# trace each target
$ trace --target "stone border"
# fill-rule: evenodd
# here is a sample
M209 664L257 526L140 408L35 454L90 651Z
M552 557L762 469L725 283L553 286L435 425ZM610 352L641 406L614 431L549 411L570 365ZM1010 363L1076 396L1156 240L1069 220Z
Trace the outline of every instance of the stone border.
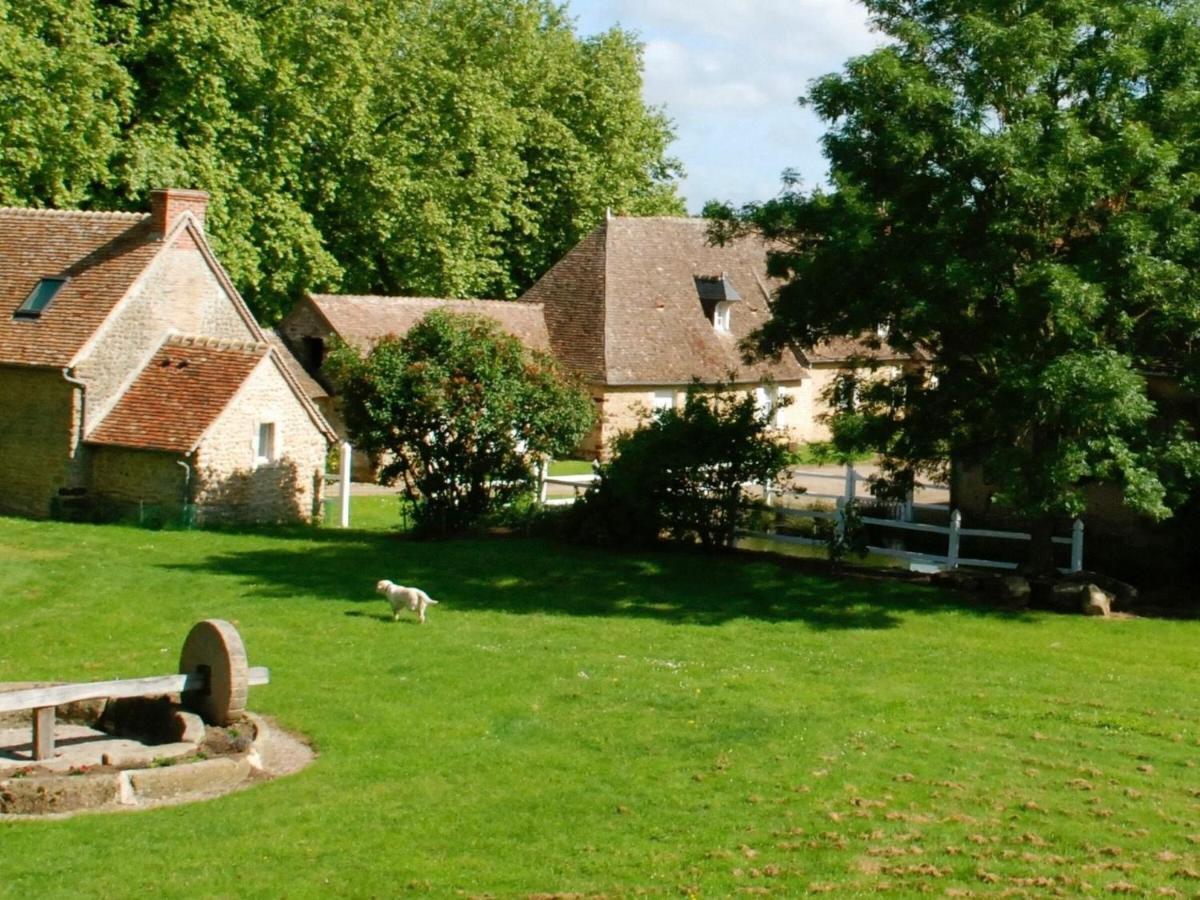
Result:
M0 820L60 818L93 811L115 812L195 802L214 798L262 781L299 771L312 761L316 754L302 739L269 724L260 715L245 713L256 732L251 747L239 753L174 765L72 775L58 774L0 778Z

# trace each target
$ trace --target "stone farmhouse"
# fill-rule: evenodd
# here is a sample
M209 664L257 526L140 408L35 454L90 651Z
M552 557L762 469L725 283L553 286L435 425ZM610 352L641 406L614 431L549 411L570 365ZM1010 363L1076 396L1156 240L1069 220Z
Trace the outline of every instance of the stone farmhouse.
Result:
M705 219L612 217L588 235L518 301L334 295L311 295L300 302L279 326L280 334L310 374L318 376L329 342L335 338L364 349L388 333L402 335L430 310L444 308L489 316L532 348L548 351L587 382L597 408L597 424L580 449L584 456L603 456L615 435L634 426L654 409L680 404L694 378L708 384L732 380L736 390L752 392L763 407L775 409L776 424L794 444L828 437L820 416L826 409L823 395L835 377L855 361L870 358L877 364L902 365L909 361L887 348L849 340L785 352L780 359L745 365L738 344L768 318L768 303L777 285L766 273L766 244L750 236L720 247L708 244ZM342 435L342 419L324 384L313 398ZM356 458L356 476L370 473L367 461Z
M171 517L190 508L198 521L304 521L319 512L327 451L337 437L290 372L282 350L269 342L210 249L203 232L208 195L200 191L161 190L152 192L150 214L0 209L0 510L34 516L75 513L102 517L152 507Z
M757 237L745 237L720 247L707 241L707 221L694 218L610 217L557 263L521 299L543 304L553 354L586 379L598 408L598 422L582 450L602 456L614 436L635 426L646 410L680 405L693 378L707 384L731 380L736 389L754 393L761 407L775 409L776 424L793 443L825 439L829 433L821 421L826 387L855 360L871 358L882 364L903 365L907 360L884 346L874 349L862 342L842 341L808 349L792 348L776 359L748 365L743 362L739 343L769 318L769 303L778 284L766 274L767 245Z

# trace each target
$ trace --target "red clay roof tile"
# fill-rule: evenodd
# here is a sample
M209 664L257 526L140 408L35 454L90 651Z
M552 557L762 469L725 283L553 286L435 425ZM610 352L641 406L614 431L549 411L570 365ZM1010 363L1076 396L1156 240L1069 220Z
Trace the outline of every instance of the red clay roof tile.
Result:
M0 363L24 365L66 366L94 333L162 246L146 215L2 208L0 212ZM37 318L13 317L39 279L65 275L69 280Z
M368 346L388 334L403 335L433 309L447 309L453 312L476 313L496 321L504 331L518 338L528 347L549 352L550 344L541 304L512 301L361 295L312 294L309 298L338 335L348 343L361 347Z
M174 336L166 341L113 408L86 439L88 443L185 453L192 451L204 434L220 415L249 376L269 353L269 344Z

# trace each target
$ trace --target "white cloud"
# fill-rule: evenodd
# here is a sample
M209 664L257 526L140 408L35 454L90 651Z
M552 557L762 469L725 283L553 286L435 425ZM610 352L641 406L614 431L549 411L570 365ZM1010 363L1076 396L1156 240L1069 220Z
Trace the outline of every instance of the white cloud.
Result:
M645 43L645 98L649 103L663 107L676 124L679 138L671 151L682 159L689 173L683 188L693 212L711 197L741 202L766 199L779 191L779 174L787 167L799 168L808 184L822 181L825 170L818 143L822 128L813 115L795 104L813 78L840 69L847 58L869 51L881 41L868 27L865 9L852 0L571 0L571 11L579 17L580 30L589 34L617 23L637 33Z

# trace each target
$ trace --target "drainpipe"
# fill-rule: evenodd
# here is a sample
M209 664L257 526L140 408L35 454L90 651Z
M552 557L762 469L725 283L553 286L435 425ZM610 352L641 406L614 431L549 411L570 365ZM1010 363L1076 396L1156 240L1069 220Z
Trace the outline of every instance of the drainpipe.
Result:
M189 505L190 497L190 486L192 475L192 468L185 459L176 460L176 464L180 465L184 469L185 475L183 494L183 516L185 527L192 527L191 523L187 521L187 509Z
M64 380L80 389L81 395L86 392L87 384L71 374L72 370L71 367L65 367L60 371ZM81 398L80 411L80 424L79 431L81 440L84 432L84 413L85 405Z

